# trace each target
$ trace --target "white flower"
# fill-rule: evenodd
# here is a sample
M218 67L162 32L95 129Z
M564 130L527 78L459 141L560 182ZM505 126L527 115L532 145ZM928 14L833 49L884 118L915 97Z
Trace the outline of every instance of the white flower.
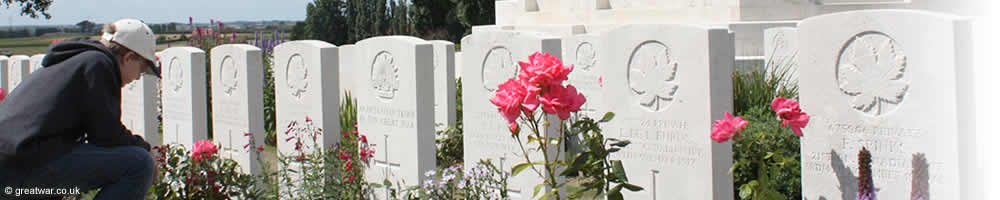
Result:
M434 170L432 170L427 172L426 171L425 176L430 177L434 176L436 173Z
M459 183L457 185L458 189L464 189L467 181L463 179L464 180L459 181Z

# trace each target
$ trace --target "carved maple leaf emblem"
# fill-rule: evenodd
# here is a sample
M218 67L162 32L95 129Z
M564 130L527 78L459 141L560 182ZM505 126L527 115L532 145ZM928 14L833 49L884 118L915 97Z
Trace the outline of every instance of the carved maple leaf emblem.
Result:
M867 36L856 36L853 42L848 45L843 52L838 70L838 80L839 86L844 93L853 97L850 101L850 105L856 110L873 115L879 115L887 111L884 107L888 104L900 104L909 86L909 82L903 79L906 66L906 56L897 49L895 41L883 35L874 34Z
M678 63L670 59L667 51L664 47L654 50L650 47L647 49L640 49L640 55L645 52L648 57L644 57L634 60L633 67L629 70L630 86L634 93L639 95L639 103L643 106L655 111L659 111L666 107L669 102L673 100L673 96L678 88L677 84L673 82L676 76L676 72ZM648 50L643 53L642 50Z

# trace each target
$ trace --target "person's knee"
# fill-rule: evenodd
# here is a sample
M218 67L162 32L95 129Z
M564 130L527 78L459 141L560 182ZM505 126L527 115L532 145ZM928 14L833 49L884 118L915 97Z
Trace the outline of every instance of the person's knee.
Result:
M152 178L155 170L155 164L154 160L149 152L142 148L138 147L131 146L125 148L128 153L132 159L132 171L134 171L134 176L147 177Z

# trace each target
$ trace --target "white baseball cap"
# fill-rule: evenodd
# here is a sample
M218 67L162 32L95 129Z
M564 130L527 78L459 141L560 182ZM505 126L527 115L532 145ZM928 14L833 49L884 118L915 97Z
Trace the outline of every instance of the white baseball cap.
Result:
M134 19L122 19L113 23L114 29L114 33L103 33L102 38L104 40L117 43L133 51L150 62L150 68L144 70L145 72L153 74L160 78L160 71L159 67L152 63L157 63L157 59L155 55L156 44L155 35L149 27L141 21Z

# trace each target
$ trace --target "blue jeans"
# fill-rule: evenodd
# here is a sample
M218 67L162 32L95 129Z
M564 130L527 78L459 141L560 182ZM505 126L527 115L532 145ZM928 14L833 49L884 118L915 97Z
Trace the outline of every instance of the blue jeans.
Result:
M142 148L134 146L101 147L91 144L82 144L74 149L69 153L48 163L43 166L31 169L10 169L0 168L0 191L0 199L20 199L49 198L57 194L71 195L74 190L84 193L93 189L101 189L94 200L111 199L143 199L152 185L155 170L154 161L149 152ZM46 189L52 189L53 195L40 195L32 193L47 193ZM41 190L29 191L33 188L40 188Z

